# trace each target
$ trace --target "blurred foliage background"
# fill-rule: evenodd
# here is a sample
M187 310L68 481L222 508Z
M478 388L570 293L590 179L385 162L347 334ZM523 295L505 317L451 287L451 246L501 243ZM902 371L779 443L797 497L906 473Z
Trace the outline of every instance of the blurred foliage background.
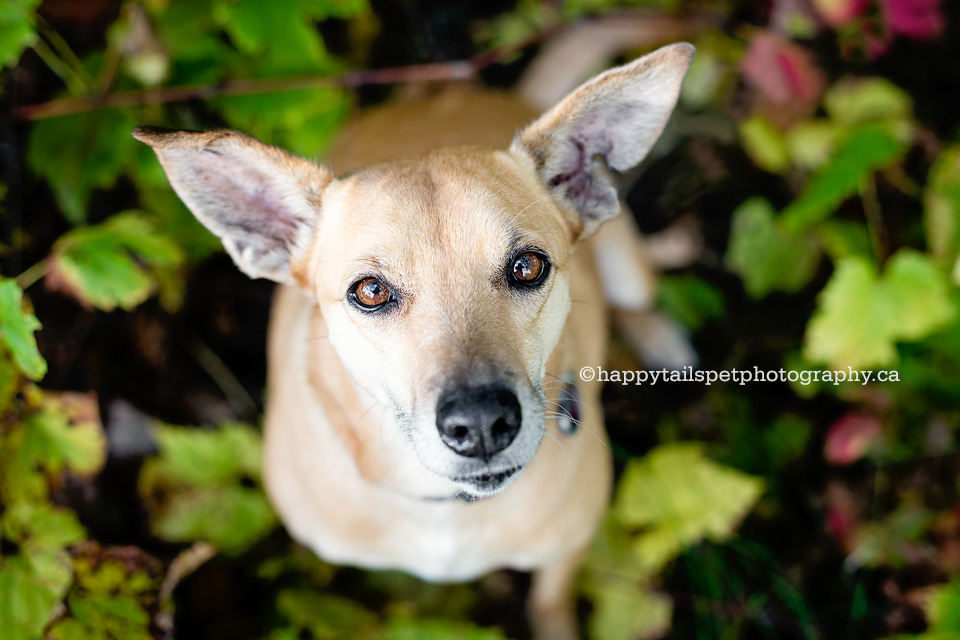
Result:
M263 495L259 477L265 330L272 284L245 279L175 197L150 150L129 137L138 123L190 128L233 127L303 155L319 157L348 114L426 78L471 75L487 85L510 88L543 44L574 22L599 18L670 24L661 37L689 39L699 48L672 124L642 172L629 177L627 199L651 239L679 231L698 240L695 259L662 276L660 305L690 331L704 369L896 370L897 382L608 386L604 399L619 477L616 497L579 581L585 635L595 640L655 638L959 638L960 627L960 507L957 436L960 422L960 3L937 0L491 0L289 0L3 0L0 4L0 221L0 629L5 640L243 639L248 638L495 639L528 637L522 604L529 577L504 570L469 585L435 586L395 573L332 567L289 540ZM620 341L612 352L612 369L640 367Z

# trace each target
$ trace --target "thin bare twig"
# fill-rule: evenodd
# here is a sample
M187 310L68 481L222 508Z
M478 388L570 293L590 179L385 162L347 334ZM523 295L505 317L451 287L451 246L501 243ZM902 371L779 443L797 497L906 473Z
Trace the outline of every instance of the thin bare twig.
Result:
M198 84L116 92L102 95L91 95L62 98L39 104L11 108L12 117L19 120L36 120L102 109L129 107L232 95L248 95L292 90L353 87L369 85L469 79L482 69L508 57L528 46L548 37L564 25L557 25L541 32L530 38L511 47L486 52L465 60L378 69L349 71L337 74L317 74L277 78L253 78L230 80L217 84Z
M233 95L247 95L295 90L349 87L371 85L469 79L486 67L507 59L526 48L547 39L571 24L560 21L511 46L491 50L464 60L367 70L358 70L335 74L317 74L278 78L254 78L227 80L217 84L203 84L185 85L62 98L43 103L11 108L12 117L19 120L36 120L102 109L130 107ZM675 18L657 14L658 18L665 23L673 21L679 30L694 30L704 22L704 16L690 16ZM647 22L656 16L650 12L603 17L620 21Z

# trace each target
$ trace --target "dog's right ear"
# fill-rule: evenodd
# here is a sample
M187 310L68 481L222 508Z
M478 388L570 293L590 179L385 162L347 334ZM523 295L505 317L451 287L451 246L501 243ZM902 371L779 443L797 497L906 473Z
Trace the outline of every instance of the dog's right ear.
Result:
M328 169L237 132L224 130L205 132L178 131L149 127L137 127L132 135L154 149L176 193L200 221L223 241L224 247L242 271L253 278L267 278L282 283L293 284L290 262L307 244L312 236L323 190L333 181L334 176Z

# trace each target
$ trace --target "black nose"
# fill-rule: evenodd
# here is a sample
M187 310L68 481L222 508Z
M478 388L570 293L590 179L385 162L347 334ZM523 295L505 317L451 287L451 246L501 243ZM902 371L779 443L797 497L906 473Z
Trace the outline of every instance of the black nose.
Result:
M485 461L509 446L519 431L521 423L521 408L517 397L513 391L502 387L486 387L475 389L457 389L444 393L438 402L437 417L437 427L441 438L448 447L458 454L469 457L482 457Z

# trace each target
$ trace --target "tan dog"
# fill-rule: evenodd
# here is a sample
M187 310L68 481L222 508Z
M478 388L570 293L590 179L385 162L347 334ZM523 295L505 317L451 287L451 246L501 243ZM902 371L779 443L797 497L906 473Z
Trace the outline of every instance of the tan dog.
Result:
M507 150L465 144L502 144L533 114L518 98L471 90L450 91L425 102L396 105L371 113L346 131L328 169L232 131L192 132L137 128L135 136L155 149L176 191L198 218L218 236L244 273L281 282L270 330L265 474L270 497L292 536L332 563L400 569L433 581L465 581L502 566L536 572L529 603L535 637L553 640L577 637L571 586L577 565L607 504L611 485L611 461L600 411L600 384L575 382L580 367L604 363L608 330L604 289L629 300L643 279L627 261L619 272L608 264L601 283L593 254L605 248L592 234L621 210L611 172L634 167L654 144L673 109L694 48L677 43L593 78L516 135ZM611 251L636 237L623 227L608 240Z

